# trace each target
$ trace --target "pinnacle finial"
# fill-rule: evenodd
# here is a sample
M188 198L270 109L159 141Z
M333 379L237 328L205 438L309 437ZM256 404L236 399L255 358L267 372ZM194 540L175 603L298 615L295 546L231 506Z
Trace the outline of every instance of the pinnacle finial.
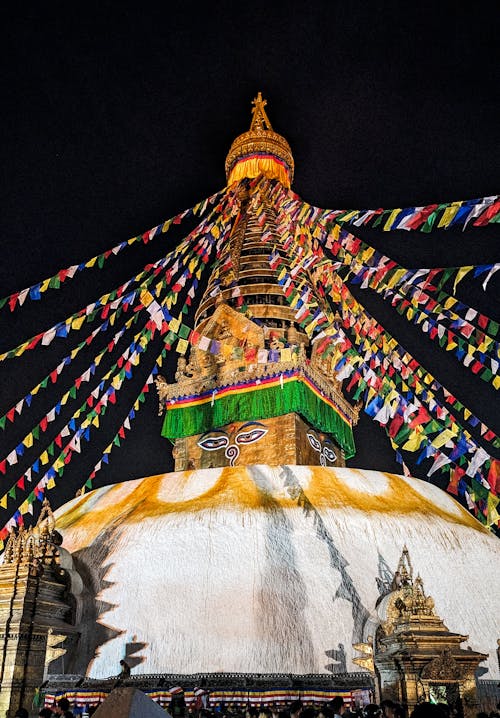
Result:
M225 161L226 176L229 184L247 178L253 178L262 175L270 179L276 179L289 189L292 184L294 169L294 162L290 147L286 139L274 131L264 108L268 102L262 98L262 93L258 92L257 96L252 101L252 117L250 129L236 138L233 142Z
M53 532L55 528L55 520L50 504L49 500L45 497L42 504L42 508L37 522L37 526L41 535L46 537L50 536Z
M273 130L264 108L267 104L267 100L263 100L260 90L257 96L252 102L253 107L252 112L252 120L250 129L251 131L260 130Z

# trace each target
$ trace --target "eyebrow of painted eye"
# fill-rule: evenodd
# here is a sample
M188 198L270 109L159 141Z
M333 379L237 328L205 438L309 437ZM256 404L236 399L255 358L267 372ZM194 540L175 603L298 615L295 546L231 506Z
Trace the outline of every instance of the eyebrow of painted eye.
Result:
M242 431L246 430L251 427L264 427L265 429L265 424L264 424L260 422L253 421L245 423L239 428L238 433L239 435ZM267 427L266 430L267 432Z
M214 429L203 434L202 434L199 440L199 441L203 441L207 438L211 438L228 437L228 433L222 429Z

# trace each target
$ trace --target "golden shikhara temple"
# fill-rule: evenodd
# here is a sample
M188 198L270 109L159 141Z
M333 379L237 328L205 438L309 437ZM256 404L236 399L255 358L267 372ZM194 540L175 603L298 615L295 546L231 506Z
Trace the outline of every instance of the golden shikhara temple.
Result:
M260 92L254 101L250 129L235 139L226 158L227 196L232 222L207 225L217 241L217 257L194 312L192 340L179 355L174 377L156 377L163 436L173 443L174 472L116 483L81 494L52 514L47 500L35 529L10 531L0 568L0 718L12 718L20 706L48 705L64 694L78 710L104 700L115 686L120 659L125 659L132 671L121 685L139 689L166 707L181 686L189 706L201 684L209 690L213 704L287 704L294 698L320 703L341 694L352 707L391 698L411 709L420 701L446 702L470 718L489 703L477 690L479 674L497 684L498 578L494 571L487 589L470 592L471 584L481 589L485 568L498 561L498 540L452 497L429 483L389 473L346 468L346 461L355 455L354 432L360 407L346 400L329 352L322 351L321 334L309 329L337 316L321 292L291 307L286 278L307 272L314 287L324 279L322 263L295 262L300 243L291 245L274 198L293 184L294 161L288 142L273 130ZM301 313L312 312L312 323L304 327Z

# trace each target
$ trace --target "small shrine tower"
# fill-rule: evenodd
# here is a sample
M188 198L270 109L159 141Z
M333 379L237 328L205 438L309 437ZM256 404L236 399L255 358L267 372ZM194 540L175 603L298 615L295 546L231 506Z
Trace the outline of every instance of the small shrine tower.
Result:
M408 549L404 547L390 592L382 598L376 610L381 621L375 633L374 662L382 698L390 698L408 706L409 713L420 701L443 702L455 708L459 717L474 718L478 710L475 675L478 667L489 656L469 649L462 649L461 645L469 636L451 632L434 610L434 600L424 592L423 582L420 576L414 577Z
M12 531L8 539L0 568L0 637L3 647L0 657L0 717L12 718L19 707L31 708L36 700L36 695L45 678L46 670L49 663L66 652L60 645L68 638L76 634L76 629L71 623L71 609L68 599L68 574L61 564L62 538L55 529L55 521L46 498L36 527L26 530L21 526L17 532Z

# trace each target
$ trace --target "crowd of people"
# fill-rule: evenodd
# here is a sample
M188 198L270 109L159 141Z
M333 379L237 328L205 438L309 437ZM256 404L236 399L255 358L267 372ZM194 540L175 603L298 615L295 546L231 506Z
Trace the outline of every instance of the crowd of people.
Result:
M174 718L220 718L221 714L226 718L461 718L461 714L456 709L445 703L419 702L410 712L403 704L387 699L383 700L378 704L372 703L362 706L350 706L340 695L330 701L322 704L305 704L300 700L295 700L287 706L279 706L269 705L258 707L237 707L221 704L212 707L196 710L190 705L186 706L182 713L182 697L177 698L177 707L169 706L166 711ZM497 710L489 713L478 712L475 718L500 718L500 703Z
M186 705L183 690L173 695L169 706L165 709L166 715L172 718L374 718L462 718L457 710L444 703L420 702L410 712L401 704L388 699L382 700L379 704L371 703L361 707L349 706L340 695L330 701L322 704L305 704L299 699L293 701L287 706L268 705L240 707L221 703L211 706L208 700L208 690L205 694L205 700L194 700ZM67 698L62 697L51 708L45 707L39 711L38 716L42 718L61 716L65 718L75 718L82 715L80 711L74 713ZM496 710L489 713L479 711L475 718L500 718L500 702ZM19 708L14 718L29 718L30 714L25 708ZM96 705L85 709L85 715L90 717L99 707Z

